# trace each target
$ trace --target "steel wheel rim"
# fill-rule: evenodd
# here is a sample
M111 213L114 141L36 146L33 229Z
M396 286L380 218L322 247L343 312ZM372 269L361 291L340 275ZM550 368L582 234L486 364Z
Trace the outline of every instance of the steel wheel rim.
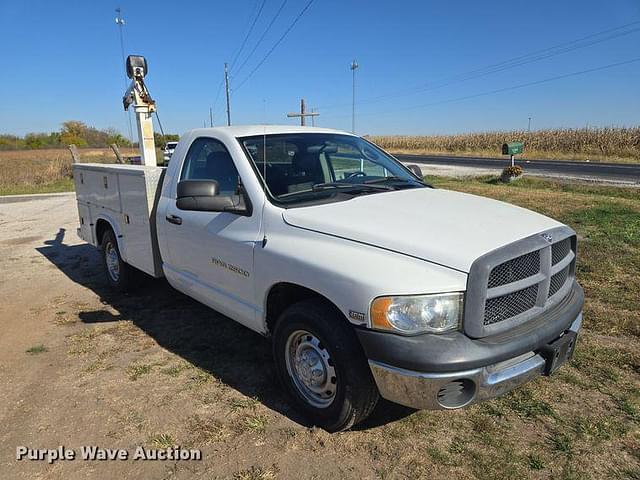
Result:
M115 282L119 281L120 268L118 254L117 250L111 242L108 242L105 248L105 257L106 261L107 271L111 279Z
M335 398L337 390L337 375L329 353L320 340L313 334L304 330L298 330L291 333L286 341L285 354L287 371L300 395L311 405L318 408L326 408L330 406Z

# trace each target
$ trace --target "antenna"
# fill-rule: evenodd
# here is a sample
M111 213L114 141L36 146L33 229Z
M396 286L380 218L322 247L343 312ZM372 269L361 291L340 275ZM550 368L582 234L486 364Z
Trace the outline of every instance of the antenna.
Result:
M117 15L114 22L118 25L119 31L120 45L121 49L122 65L125 65L125 56L123 38L123 26L125 25L125 21L121 13L121 8L119 7L115 9ZM133 145L133 140L132 125L131 116L130 112L126 111L125 115L128 121L129 140ZM127 77L125 72L124 83L125 81L125 88L127 87L128 83Z
M266 154L267 156L266 149L266 99L263 99L263 179L264 183L265 197L267 193L267 188L266 167L267 163Z
M265 225L264 214L266 206L267 200L267 188L266 167L267 163L266 142L266 99L263 99L263 164L263 181L264 197L262 207L261 223L261 227L263 232L262 247L263 249L267 244L267 235L265 229L264 231Z

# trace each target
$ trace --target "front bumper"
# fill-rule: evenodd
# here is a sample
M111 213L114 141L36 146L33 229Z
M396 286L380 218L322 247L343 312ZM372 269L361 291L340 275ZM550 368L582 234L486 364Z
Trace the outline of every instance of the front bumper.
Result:
M424 373L391 366L374 360L369 360L370 367L381 395L385 399L417 409L446 409L459 408L503 395L516 387L541 375L545 372L546 361L541 354L532 351L492 365L466 370L450 372ZM582 321L582 313L580 313L564 333L570 332L579 333Z

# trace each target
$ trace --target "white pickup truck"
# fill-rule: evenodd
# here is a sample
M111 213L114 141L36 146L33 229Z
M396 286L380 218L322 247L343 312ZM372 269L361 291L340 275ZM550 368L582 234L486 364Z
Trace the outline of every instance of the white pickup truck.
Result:
M332 432L348 428L369 416L379 397L419 409L454 409L498 396L538 376L551 374L572 356L582 319L583 291L575 280L576 236L572 229L548 217L505 203L472 195L432 188L401 163L365 139L336 130L286 126L235 126L192 130L180 139L168 167L76 164L74 168L80 223L79 236L102 250L108 282L117 290L132 287L139 269L155 277L164 276L173 287L250 328L272 339L275 368L294 402L317 424Z

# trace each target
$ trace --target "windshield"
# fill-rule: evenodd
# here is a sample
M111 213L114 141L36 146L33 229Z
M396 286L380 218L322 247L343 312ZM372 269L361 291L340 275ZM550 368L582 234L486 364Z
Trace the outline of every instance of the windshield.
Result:
M329 198L333 201L356 195L377 193L396 189L421 187L425 186L403 166L390 156L374 145L361 138L349 135L314 133L294 133L252 136L239 139L262 179L266 178L266 185L271 196L277 201L286 204L324 200Z
M175 149L176 145L177 147L177 142L168 142L166 145L166 149Z

